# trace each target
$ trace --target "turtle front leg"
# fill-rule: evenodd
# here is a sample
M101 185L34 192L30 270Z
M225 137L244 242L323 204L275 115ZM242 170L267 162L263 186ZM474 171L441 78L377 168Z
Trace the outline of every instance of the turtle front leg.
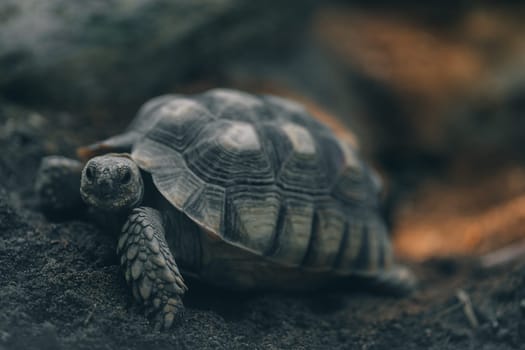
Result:
M83 213L86 207L80 196L80 181L83 164L77 160L59 156L47 156L42 159L41 163L36 175L35 189L38 199L39 205L45 214L52 217L59 217L74 214Z
M170 328L174 322L175 318L182 314L183 306L181 297L187 289L185 284L166 241L162 217L157 210L145 207L140 207L133 210L123 227L117 249L122 267L125 273L125 277L132 290L135 300L145 306L147 315L153 318L154 325L157 330Z

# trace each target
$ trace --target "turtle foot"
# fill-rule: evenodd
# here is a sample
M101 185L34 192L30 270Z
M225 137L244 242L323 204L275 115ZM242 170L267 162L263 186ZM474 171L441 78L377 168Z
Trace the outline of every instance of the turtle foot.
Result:
M39 205L44 213L49 216L61 216L79 212L86 206L81 199L79 192L82 167L82 163L76 160L60 156L47 156L42 159L41 164L36 174L35 189L38 199Z
M372 284L373 288L382 293L401 296L408 295L416 289L417 285L417 278L409 268L401 265L396 265L391 268L381 273L373 279Z
M122 230L117 249L127 282L131 287L135 300L145 306L146 313L152 320L156 330L166 330L173 326L182 313L183 307L181 297L187 289L165 239L162 219L159 212L151 208L141 207L133 210Z

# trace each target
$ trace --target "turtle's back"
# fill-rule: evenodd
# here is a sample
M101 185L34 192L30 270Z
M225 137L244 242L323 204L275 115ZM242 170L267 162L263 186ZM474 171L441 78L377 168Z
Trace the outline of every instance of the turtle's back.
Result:
M155 184L165 198L214 236L232 245L288 267L300 267L344 273L373 271L390 262L390 248L383 225L377 216L377 185L368 168L358 157L354 148L349 144L336 138L330 130L315 120L298 104L270 96L255 96L231 90L219 89L191 97L176 96L163 100L150 112L142 116L142 120L134 124L143 129L146 124L149 130L134 147L132 156L141 167L151 173Z

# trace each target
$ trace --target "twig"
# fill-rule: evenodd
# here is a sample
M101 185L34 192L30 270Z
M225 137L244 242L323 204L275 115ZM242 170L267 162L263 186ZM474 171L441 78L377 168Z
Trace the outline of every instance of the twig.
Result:
M85 320L84 321L84 326L87 326L91 320L93 316L94 312L95 307L96 309L96 304L94 304L92 308L89 312Z
M525 241L517 243L511 245L487 254L481 257L480 260L481 266L485 268L491 268L506 264L511 262L525 255Z
M460 289L456 292L456 296L463 306L463 310L472 328L476 328L480 325L474 311L471 300L469 296L464 290Z

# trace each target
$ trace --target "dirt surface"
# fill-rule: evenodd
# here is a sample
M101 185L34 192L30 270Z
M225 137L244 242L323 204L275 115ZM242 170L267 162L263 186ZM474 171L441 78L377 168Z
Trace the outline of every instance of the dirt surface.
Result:
M116 239L111 233L102 231L81 217L52 223L39 212L32 189L36 169L42 156L54 153L72 155L75 146L106 136L121 128L120 123L107 123L103 129L87 125L84 119L53 111L32 111L2 102L0 108L0 268L0 349L141 349L145 348L222 349L519 349L525 341L525 259L489 269L480 267L474 258L438 259L409 263L422 281L419 290L407 298L398 298L367 293L361 290L339 289L310 294L289 294L271 293L249 294L220 291L189 280L190 290L185 297L186 310L182 324L169 332L155 333L134 302L119 268L115 252Z

